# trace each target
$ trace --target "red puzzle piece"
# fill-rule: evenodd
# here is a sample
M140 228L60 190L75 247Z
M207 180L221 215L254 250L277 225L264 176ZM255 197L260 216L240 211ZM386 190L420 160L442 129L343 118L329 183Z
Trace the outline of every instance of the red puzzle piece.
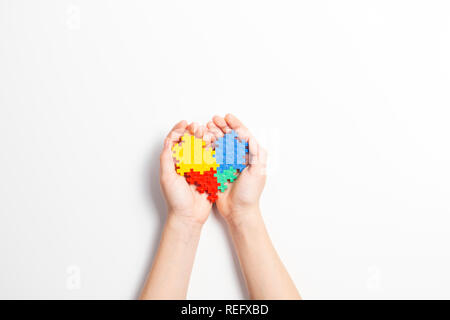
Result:
M191 169L191 171L184 174L185 177L188 183L196 185L198 193L204 193L204 192L208 194L208 198L211 202L215 202L218 198L218 188L220 184L217 182L217 178L214 175L216 174L216 170L212 169L208 171L206 171L202 174Z

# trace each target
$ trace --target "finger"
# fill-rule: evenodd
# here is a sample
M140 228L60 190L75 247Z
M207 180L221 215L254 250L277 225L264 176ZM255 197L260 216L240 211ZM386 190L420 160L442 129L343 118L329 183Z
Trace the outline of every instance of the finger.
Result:
M180 121L176 124L174 126L171 130L170 132L177 130L182 129L184 130L187 126L187 122L186 120L182 120Z
M224 118L219 116L214 116L213 119L214 124L224 133L227 133L232 130L231 129L227 124Z
M216 141L219 138L223 137L224 135L223 131L218 127L216 126L214 122L210 121L209 123L208 121L207 127L210 133L213 134L213 135Z
M205 141L205 146L207 147L211 145L215 140L215 136L207 127L203 136L203 140Z
M172 148L173 142L168 138L166 138L164 144L163 151L161 152L160 159L160 164L161 176L173 175L175 174L176 175L175 165L174 164Z
M199 124L195 122L193 122L187 126L187 130L191 135L195 135L195 133L199 126Z
M187 126L187 122L186 120L182 120L175 125L169 133L166 138L166 140L169 140L171 144L172 144L179 141L183 135L186 130Z
M267 165L267 161L268 155L266 150L260 146L259 145L258 154L258 161L260 166L265 169Z
M164 142L164 146L160 156L160 166L161 174L174 174L176 173L173 159L172 154L172 146L179 141L185 132L187 127L187 121L183 120L174 126L167 136Z
M201 125L196 129L195 133L195 137L203 140L204 142L205 140L205 146L209 146L211 143L211 134L208 134L206 126L202 125Z
M264 175L266 174L267 157L267 153L266 150L259 145L254 137L249 138L249 166L251 171L254 172Z
M206 130L206 127L202 125L199 125L196 129L194 133L195 137L199 138L203 138L203 136Z
M248 142L249 148L249 164L252 165L256 165L258 161L258 147L259 149L258 143L257 143L255 138L251 137Z
M227 126L234 130L238 133L239 138L248 141L251 135L249 131L244 125L238 118L231 114L227 114L225 117L225 121L227 124Z

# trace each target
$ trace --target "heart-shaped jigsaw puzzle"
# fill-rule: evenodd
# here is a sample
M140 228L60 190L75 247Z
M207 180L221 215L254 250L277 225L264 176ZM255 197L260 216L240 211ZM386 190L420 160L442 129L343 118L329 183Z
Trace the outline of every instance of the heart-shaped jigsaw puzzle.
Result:
M209 201L214 202L218 199L218 191L224 192L227 188L227 183L231 183L235 181L242 170L247 166L246 157L248 153L248 143L240 139L234 130L216 140L212 147L207 147L204 140L185 133L180 142L176 144L172 147L173 154L176 164L176 170L178 174L185 177L187 182L196 186L196 190L201 193L207 193Z

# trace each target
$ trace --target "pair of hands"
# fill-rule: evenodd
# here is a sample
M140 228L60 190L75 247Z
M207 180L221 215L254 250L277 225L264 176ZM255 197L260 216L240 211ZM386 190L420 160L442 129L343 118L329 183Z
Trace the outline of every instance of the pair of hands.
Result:
M216 203L218 210L227 222L235 221L248 214L259 212L259 199L265 184L266 177L265 172L267 155L264 149L260 147L255 139L241 121L231 114L228 114L224 117L216 116L205 126L194 123L189 124L183 120L175 125L164 141L164 147L160 157L160 183L168 206L169 216L181 219L187 223L202 226L206 221L212 206L211 202L207 199L207 195L197 192L195 186L189 185L184 177L177 174L172 155L172 146L180 140L183 135L187 132L206 141L207 146L212 144L216 140L232 130L236 131L240 139L247 141L249 145L249 165L243 170L239 176L223 193L219 192L219 197Z

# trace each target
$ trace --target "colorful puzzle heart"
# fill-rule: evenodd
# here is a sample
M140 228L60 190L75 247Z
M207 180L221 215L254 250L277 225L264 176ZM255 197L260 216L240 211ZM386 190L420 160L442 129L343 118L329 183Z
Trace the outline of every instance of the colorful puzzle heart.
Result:
M240 173L246 166L246 154L248 154L248 143L239 139L235 131L231 131L215 141L214 148L205 146L205 141L201 139L185 133L180 142L172 147L173 152L173 156L176 162L176 170L179 175L184 176L189 184L195 185L198 192L208 194L208 198L211 202L215 202L218 197L218 191L224 192L227 188L227 182L231 183L235 181Z

